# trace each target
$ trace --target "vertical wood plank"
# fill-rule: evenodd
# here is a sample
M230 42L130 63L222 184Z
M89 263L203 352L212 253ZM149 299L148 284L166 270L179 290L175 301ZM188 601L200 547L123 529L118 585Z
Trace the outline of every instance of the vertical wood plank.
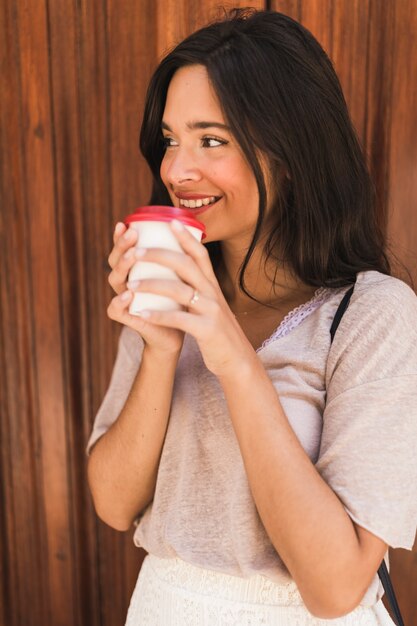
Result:
M334 2L332 17L332 60L340 80L352 120L360 138L364 138L366 111L367 82L368 60L368 33L370 25L369 14L369 0L353 0L348 3Z
M241 0L233 2L232 6L228 4L222 4L217 0L206 0L203 4L198 0L164 0L164 2L158 5L157 18L157 48L158 58L160 58L170 49L184 38L199 28L203 27L210 21L220 18L224 15L224 9L252 7L256 9L263 9L267 6L264 0L253 0L249 3Z
M113 326L106 316L106 310L112 293L107 283L108 264L107 259L111 243L112 223L112 166L109 149L111 140L110 131L110 100L111 86L109 82L107 38L107 6L105 0L98 0L92 3L88 0L81 0L77 4L77 80L79 116L79 132L81 180L81 205L79 209L82 215L84 250L84 273L87 323L89 368L92 374L90 384L90 401L88 423L83 425L86 442L93 417L98 407L108 382L112 365L116 335L113 331Z
M99 589L96 583L98 576L98 550L96 534L96 521L87 484L86 463L84 451L86 438L90 429L91 407L91 385L85 383L94 379L89 356L88 309L88 291L86 250L91 238L86 230L85 207L89 206L84 200L91 180L85 176L85 165L89 160L100 161L104 151L98 151L93 160L86 152L81 116L87 102L80 100L88 94L82 91L82 76L95 58L93 54L87 59L82 59L80 53L81 7L70 0L63 0L59 3L49 1L50 63L53 126L54 130L55 200L57 228L58 264L61 308L62 342L63 346L62 363L65 374L65 401L66 435L68 451L68 471L71 505L68 523L68 534L71 538L73 565L71 570L74 602L73 612L77 624L98 624L100 613ZM105 203L105 184L88 211L98 212ZM104 119L100 113L105 106L106 98L102 97L99 108L94 112L97 119ZM104 62L97 72L103 76ZM85 33L86 39L90 41L92 33ZM101 16L96 14L95 18L98 23Z
M58 285L54 166L52 154L51 101L48 49L49 39L47 7L46 3L24 0L16 6L19 31L21 90L24 139L24 164L23 181L26 192L25 204L31 259L30 285L31 293L30 307L33 323L32 349L36 362L35 370L36 378L35 418L42 444L41 453L42 505L46 535L38 539L45 542L47 551L46 577L48 590L49 610L43 621L59 626L76 621L72 581L73 561L73 547L68 533L70 501L63 379L60 306Z
M277 11L289 16L298 21L302 20L301 19L301 0L271 0L270 5L271 10Z
M10 86L16 87L16 92L7 92L8 126L2 125L2 136L8 138L5 154L10 152L10 146L19 146L10 159L12 166L6 173L5 205L7 232L6 280L4 305L2 318L8 367L5 375L7 422L6 457L9 461L7 490L10 507L8 522L10 540L8 544L12 596L10 614L15 624L63 623L72 618L71 549L67 533L69 507L63 392L63 374L61 366L59 302L56 267L57 263L54 210L54 189L48 56L48 23L45 3L24 2L6 7L7 32L4 40L10 45L13 76L9 74ZM33 582L33 572L37 572L35 588Z
M22 607L24 596L31 598L30 586L25 582L25 573L31 562L40 567L39 551L34 541L30 542L24 554L18 549L18 538L24 536L24 521L34 509L35 501L33 495L37 490L37 474L31 471L32 440L29 423L31 412L31 359L27 349L27 342L19 341L15 334L16 324L25 323L26 330L31 322L22 315L22 310L18 303L28 305L28 283L18 270L17 263L27 271L25 224L23 217L22 170L22 159L18 150L10 150L10 146L21 145L20 91L16 19L10 6L3 3L0 7L1 32L0 41L1 72L0 127L1 154L10 156L0 160L0 179L2 204L0 213L1 269L0 309L2 362L7 366L1 368L0 381L0 446L1 452L0 459L2 491L1 511L3 544L2 560L5 575L1 586L4 599L2 611L6 623L23 624L24 615ZM41 591L33 603L33 615L40 617L44 596ZM37 515L32 536L36 537ZM21 398L22 412L18 406L17 398ZM33 619L27 622L31 625L35 623ZM16 72L11 70L17 64Z
M302 24L312 32L331 59L333 55L333 16L335 5L340 4L345 5L347 2L338 3L331 0L300 0L300 9L299 18Z
M382 228L386 231L389 199L390 178L389 167L392 87L395 16L395 9L396 3L392 0L382 3L372 0L370 4L369 19L368 56L365 126L363 140L366 150L369 165L374 179L377 192L377 203L379 219Z
M110 90L109 95L109 106L110 158L113 165L111 178L112 200L112 222L122 219L137 206L147 200L150 189L151 181L147 165L139 151L139 134L143 112L146 89L155 63L156 51L155 27L157 4L148 0L137 3L128 3L121 9L119 2L108 2L108 66Z
M417 187L417 43L416 35L417 23L417 3L412 0L405 0L394 3L396 16L395 23L391 103L390 154L389 168L390 184L389 188L390 208L388 223L388 232L394 250L400 259L411 271L415 285L417 289L417 214L416 209ZM413 580L417 586L417 570Z
M415 290L417 286L417 215L416 211L417 183L417 42L415 34L417 30L417 3L412 0L404 0L400 2L394 2L395 9L394 32L394 42L392 58L392 82L390 108L391 122L389 130L389 190L388 235L394 252L411 273ZM391 556L391 566L392 578L405 623L413 626L417 624L417 604L415 599L417 584L417 540L412 551L394 550Z

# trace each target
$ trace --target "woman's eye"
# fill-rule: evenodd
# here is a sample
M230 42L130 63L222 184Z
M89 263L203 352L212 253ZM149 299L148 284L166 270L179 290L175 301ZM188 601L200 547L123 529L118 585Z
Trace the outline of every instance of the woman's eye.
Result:
M202 148L212 148L227 144L228 142L224 140L214 137L203 137L201 140ZM163 146L166 148L178 146L178 143L171 137L166 136L162 138Z
M225 145L227 142L218 138L214 137L203 137L202 142L204 147L216 147L221 145Z
M170 147L176 145L174 140L170 137L163 137L163 144L165 148Z

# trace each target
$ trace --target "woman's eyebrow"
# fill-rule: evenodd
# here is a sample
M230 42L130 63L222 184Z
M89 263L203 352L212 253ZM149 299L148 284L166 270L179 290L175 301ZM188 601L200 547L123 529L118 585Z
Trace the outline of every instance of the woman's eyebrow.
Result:
M189 122L185 125L191 130L213 128L217 128L231 132L230 131L230 127L225 124L219 122L209 121L195 121L193 122ZM162 121L161 126L162 129L167 131L172 132L172 130L169 125Z

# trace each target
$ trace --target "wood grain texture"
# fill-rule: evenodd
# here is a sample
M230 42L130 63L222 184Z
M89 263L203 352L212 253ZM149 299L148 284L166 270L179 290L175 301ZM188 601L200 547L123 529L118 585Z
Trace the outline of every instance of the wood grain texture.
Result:
M394 2L395 17L393 21L394 37L394 45L392 54L391 119L389 130L389 205L388 232L392 247L400 259L410 269L417 289L417 212L416 208L417 196L417 89L417 2L413 0L402 0L402 2ZM414 579L414 588L417 589L417 570Z
M109 382L120 328L107 319L106 309L112 295L107 282L107 261L114 225L136 206L147 201L150 190L150 176L137 147L147 81L162 54L195 29L220 15L223 7L247 6L246 2L179 0L93 0L6 0L0 3L0 150L0 294L0 626L115 626L123 624L128 603L144 553L133 546L132 533L117 533L96 519L87 486L85 448L93 419ZM356 126L378 186L380 219L386 225L396 253L409 264L417 282L416 244L417 220L414 206L417 193L417 49L417 0L272 0L268 3L257 0L252 6L274 8L302 21L326 48L336 67ZM395 551L392 556L392 573L407 626L417 626L417 608L413 599L417 581L417 552Z
M63 0L59 3L50 3L48 8L50 43L50 68L51 100L54 133L53 152L54 168L56 173L55 198L58 241L57 245L59 258L58 269L60 277L59 288L61 330L63 346L63 364L66 381L64 400L68 459L68 478L71 491L71 513L68 530L72 543L71 549L73 562L72 582L74 622L98 624L100 606L98 592L95 582L97 578L97 547L95 537L96 524L88 492L85 467L84 444L89 427L88 417L91 404L90 386L84 383L93 379L89 356L87 293L88 285L85 279L86 258L85 253L89 240L85 227L85 215L87 204L83 202L86 183L85 173L85 135L81 132L82 98L80 75L87 67L80 62L79 34L82 21L82 12L70 0Z
M386 192L389 200L388 207L387 226L391 247L399 259L410 270L414 285L417 289L417 213L416 209L417 189L417 89L417 3L413 0L403 0L393 3L393 36L390 101L390 124L387 130L386 144L390 147L385 157L388 161L387 169L389 176ZM417 604L416 600L417 578L417 540L412 552L401 550L393 551L391 556L393 584L398 594L398 599L406 625L417 626Z
M72 618L72 547L68 532L69 500L65 422L63 410L63 387L64 383L59 308L56 304L58 291L54 179L48 57L48 24L46 3L26 1L9 7L7 16L14 54L11 65L11 71L17 67L17 80L10 78L18 90L10 93L9 112L15 125L6 129L9 134L7 152L14 145L20 146L14 159L18 170L11 173L20 189L7 203L8 217L6 238L8 254L6 273L14 298L3 298L4 328L8 367L6 384L8 441L10 503L8 509L10 530L13 534L9 563L11 570L16 604L10 608L11 617L17 623L50 624L50 615L55 614L54 624L65 624L68 617ZM35 570L37 587L35 596L31 575ZM33 601L33 610L28 612L28 600ZM13 329L19 329L21 334L16 335Z
M1 204L0 219L1 251L1 308L1 361L5 366L0 368L0 425L2 501L0 505L0 514L2 522L2 579L1 590L3 594L1 605L3 624L8 624L14 611L18 618L22 618L21 604L29 589L25 574L31 562L40 567L39 551L32 543L24 553L19 549L19 538L24 536L25 520L30 512L38 523L36 496L36 476L32 469L31 449L32 435L29 426L32 388L31 373L33 368L26 342L28 326L26 318L22 314L22 306L28 310L29 292L26 276L28 267L23 212L23 192L22 188L23 166L20 139L21 117L19 108L20 85L18 72L11 71L19 58L15 19L11 7L0 3L1 26L4 36L0 37L1 81L1 153L10 157L0 161ZM43 599L40 593L33 606L34 615L41 616ZM21 337L17 337L12 331L16 324L23 324ZM11 145L16 145L18 149L10 150ZM17 307L17 293L21 304Z
M386 231L389 200L390 173L389 166L391 112L393 62L395 11L395 2L389 2L382 4L378 2L371 2L369 14L368 60L365 127L362 139L367 152L368 162L376 185L380 224Z
M226 11L233 8L245 8L249 6L258 9L262 9L266 8L266 3L262 0L254 0L248 3L244 1L226 2L223 3L218 0L207 0L203 3L198 0L166 0L158 5L157 20L157 54L159 59L176 44L194 31L210 22L223 17Z
M289 16L298 21L301 21L302 0L272 0L269 4L271 9L275 11L281 12Z

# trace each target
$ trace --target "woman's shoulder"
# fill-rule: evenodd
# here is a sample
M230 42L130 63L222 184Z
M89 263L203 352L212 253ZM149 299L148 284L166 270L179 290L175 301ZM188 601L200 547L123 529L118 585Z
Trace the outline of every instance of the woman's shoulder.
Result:
M339 379L340 387L359 385L374 379L388 379L400 376L417 376L417 298L414 292L406 283L392 276L387 276L375 271L359 273L349 305L343 316L331 347L327 365L327 378Z
M401 302L410 302L411 305L415 305L417 301L417 296L410 286L400 279L393 276L383 274L377 271L365 271L358 274L354 291L355 295L354 299L365 298L376 298L376 299L389 297Z
M401 320L409 325L410 322L417 332L417 296L410 286L400 279L374 271L366 271L358 274L353 293L350 300L349 306L341 322L346 328L350 325L358 325L362 328L368 323L372 323L374 328L379 327L384 328L384 334L388 330L385 325L389 319L392 324L394 319ZM340 290L334 297L341 301Z

